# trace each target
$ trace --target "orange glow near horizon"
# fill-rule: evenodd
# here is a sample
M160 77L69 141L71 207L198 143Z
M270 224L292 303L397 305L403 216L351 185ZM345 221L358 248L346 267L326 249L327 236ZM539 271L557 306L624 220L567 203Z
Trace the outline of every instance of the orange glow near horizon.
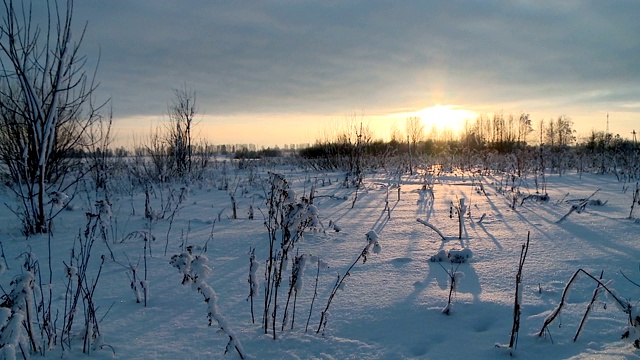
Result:
M317 140L322 140L327 136L338 135L347 124L343 115L275 114L240 114L232 116L203 116L199 118L195 130L195 137L198 141L203 140L210 144L255 144L259 147L283 146L285 144L312 144ZM391 133L389 127L392 122L397 130L404 129L404 119L414 116L420 117L424 126L425 135L434 131L440 134L447 132L455 136L464 128L465 120L473 121L479 114L455 105L443 105L440 104L410 112L362 115L363 123L371 129L375 138L388 140ZM114 146L135 147L147 141L149 136L158 128L162 131L165 125L162 115L156 116L140 116L117 119L114 123Z
M280 146L287 144L312 144L347 130L352 115L330 114L307 114L303 113L289 114L259 114L248 113L221 116L204 115L198 118L194 133L197 142L204 141L211 145L232 144L255 144L258 148ZM457 105L445 105L438 104L421 109L397 111L397 109L369 114L356 115L356 121L362 121L372 132L373 138L388 141L393 134L403 136L406 118L419 117L423 123L425 136L441 136L457 138L467 122L472 125L480 114L491 116L492 112L485 110L498 108L506 114L521 114L521 110L490 105L469 107ZM637 126L638 122L635 113L619 111L615 112L568 109L567 113L573 119L578 138L587 137L591 131L604 131L608 112L612 134L619 134L624 138L630 138L633 131L639 130ZM133 149L144 144L157 129L164 130L166 118L160 114L114 118L111 146ZM540 120L554 119L557 115L549 112L534 109L527 112L537 128Z
M459 108L453 105L444 105L436 104L436 105L419 110L410 115L420 117L427 133L434 129L440 132L445 131L450 131L455 134L460 133L463 129L466 121L470 121L475 120L478 116L478 114L472 111Z

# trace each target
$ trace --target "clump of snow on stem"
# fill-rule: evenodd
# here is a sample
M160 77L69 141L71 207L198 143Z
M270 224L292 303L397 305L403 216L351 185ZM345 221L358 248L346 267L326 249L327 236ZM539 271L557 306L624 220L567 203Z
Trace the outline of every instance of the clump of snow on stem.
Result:
M250 258L250 266L249 281L251 289L251 295L256 294L258 293L259 285L257 278L257 271L259 267L259 263L257 260L254 252L252 252Z
M622 303L622 304L616 301L612 301L625 312L629 315L629 319L630 323L627 326L621 338L631 340L633 345L636 349L640 349L640 310L636 307L632 306L629 302L618 297Z
M24 322L27 313L33 305L31 302L33 298L33 289L35 280L34 276L29 270L16 276L11 283L14 287L9 295L7 300L0 309L0 340L2 359L16 359L16 351L19 349L24 349L28 348L28 339ZM10 308L4 306L4 304L11 305ZM28 324L29 327L33 324Z
M319 211L318 209L315 205L311 204L307 207L307 211L308 227L315 230L320 229L322 229L322 225L319 218Z
M340 232L342 230L341 226L340 226L334 221L330 220L329 223L329 228L334 230L336 232Z
M301 292L303 285L303 274L307 263L317 264L320 269L325 269L329 266L317 256L309 254L302 254L304 255L297 256L294 261L292 271L293 277L292 275L293 286L296 292Z
M104 230L110 226L110 222L112 215L112 211L110 203L104 200L98 200L95 205L97 209L99 220L100 218L100 225Z
M296 194L294 190L290 188L288 188L285 190L285 202L292 203L294 203L296 198Z
M299 228L303 221L306 210L303 204L298 203L296 204L290 204L285 214L285 221L284 223L286 228L294 229Z
M309 228L315 230L322 229L322 225L319 216L318 208L312 204L307 204L304 200L299 203L291 203L285 213L285 217L284 226L290 229L300 229Z
M378 241L379 236L375 230L371 230L365 234L368 242L365 253L366 253L373 248L373 253L377 254L381 252L381 247Z
M74 279L77 275L78 271L77 267L70 265L72 266L66 266L66 274L67 278L72 279Z
M49 192L50 202L56 210L59 210L65 207L67 201L69 197L65 193L57 191L53 191Z

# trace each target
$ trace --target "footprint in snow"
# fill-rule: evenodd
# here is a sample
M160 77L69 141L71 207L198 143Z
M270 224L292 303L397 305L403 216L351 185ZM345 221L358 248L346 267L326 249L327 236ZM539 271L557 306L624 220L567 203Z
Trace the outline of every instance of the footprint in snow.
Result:
M415 357L420 357L426 355L429 349L426 345L422 344L417 344L410 348L411 355Z
M490 329L493 324L495 323L495 319L490 317L486 317L482 318L479 318L473 325L473 329L474 331L479 333L484 332Z

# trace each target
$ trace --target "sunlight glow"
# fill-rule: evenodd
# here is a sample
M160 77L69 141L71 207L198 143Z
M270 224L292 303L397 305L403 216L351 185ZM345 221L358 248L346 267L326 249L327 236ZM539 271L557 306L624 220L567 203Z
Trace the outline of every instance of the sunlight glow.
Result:
M411 116L415 116L420 117L425 127L425 131L429 132L435 129L439 132L442 132L448 130L456 134L462 131L466 120L471 121L477 118L478 114L472 111L459 108L453 105L443 105L437 104L437 105L422 109L414 112Z

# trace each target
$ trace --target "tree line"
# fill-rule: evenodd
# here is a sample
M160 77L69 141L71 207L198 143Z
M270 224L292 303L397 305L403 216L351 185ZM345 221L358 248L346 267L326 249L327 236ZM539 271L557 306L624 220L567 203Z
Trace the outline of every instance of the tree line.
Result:
M113 157L133 156L138 159L132 162L143 169L147 178L157 181L180 179L188 183L202 174L217 150L203 140L195 140L198 110L196 92L185 85L173 91L173 97L166 110L167 120L138 143L132 153L124 148L113 148L112 113L110 100L99 101L96 68L87 68L87 56L82 54L81 47L87 24L72 36L73 18L73 0L46 2L48 18L39 23L33 16L33 3L4 0L0 9L3 15L0 31L0 154L2 180L17 200L17 205L8 206L21 220L25 234L47 233L50 229L50 222L62 209L54 205L68 193L74 194L84 179L91 177L97 193L106 193L106 181ZM401 159L411 174L424 156L470 152L507 154L511 152L549 154L549 166L557 169L564 160L559 154L570 148L583 165L587 160L602 172L607 172L613 162L616 169L637 158L637 143L610 134L594 131L589 138L578 141L570 118L564 115L552 120L540 120L536 125L528 114L508 115L498 113L469 121L456 139L450 136L446 139L426 136L424 126L418 116L406 119L404 134L397 129L393 130L389 141L375 139L371 130L356 116L346 119L343 131L328 135L306 149L298 149L296 156L317 169L347 169L350 182L357 186L366 167L383 165L391 159ZM239 161L280 156L278 148L253 151L238 148L233 157Z

